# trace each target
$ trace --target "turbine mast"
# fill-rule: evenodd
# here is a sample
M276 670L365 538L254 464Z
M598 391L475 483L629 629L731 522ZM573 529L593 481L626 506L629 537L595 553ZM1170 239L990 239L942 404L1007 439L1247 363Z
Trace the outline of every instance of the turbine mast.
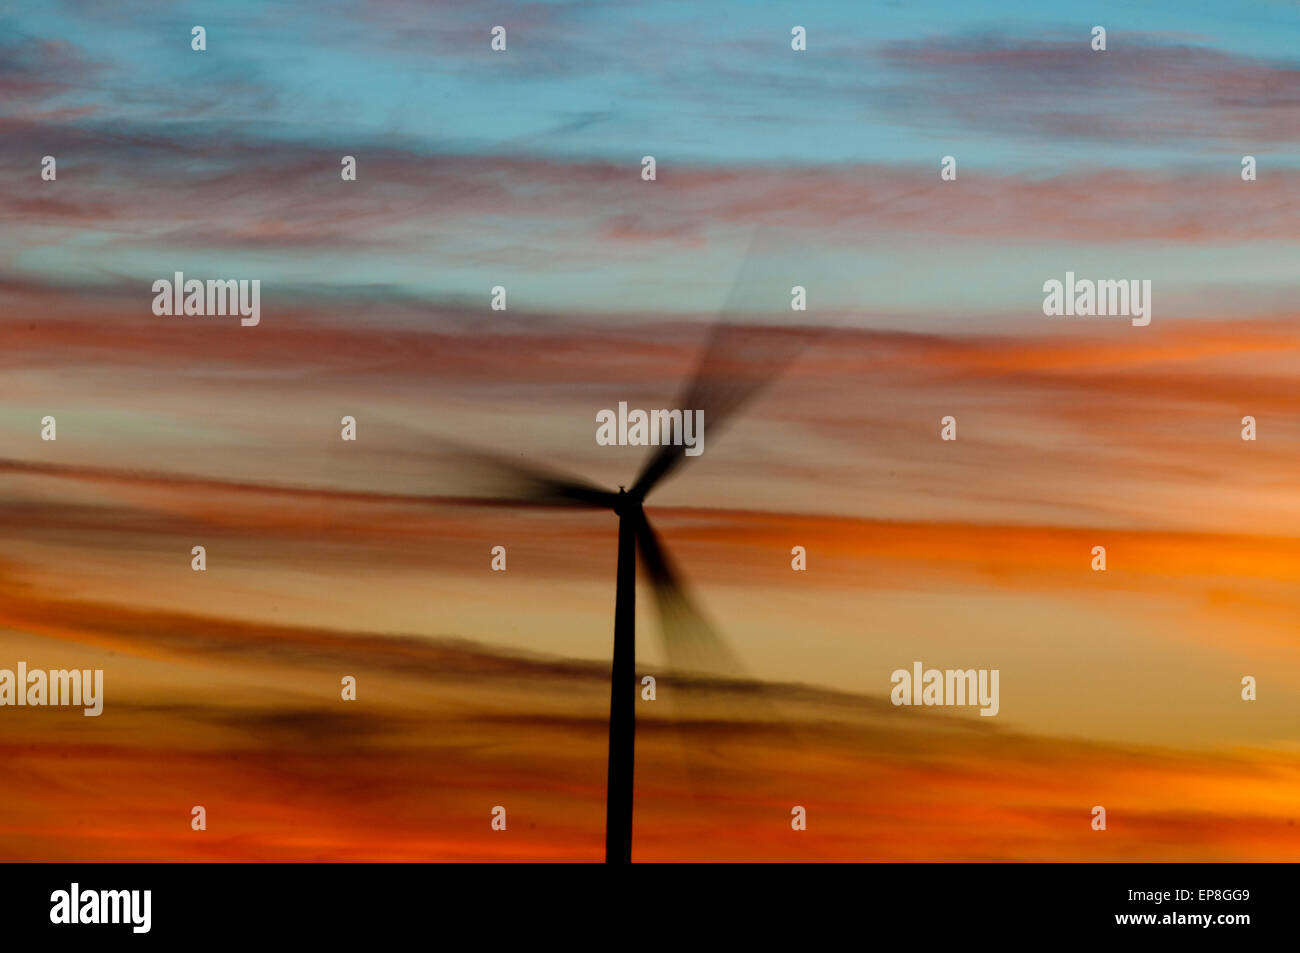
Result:
M635 621L636 531L641 509L640 503L621 488L614 506L619 520L616 599L610 709L606 833L606 863L630 863L633 810L634 742L636 692L635 669Z

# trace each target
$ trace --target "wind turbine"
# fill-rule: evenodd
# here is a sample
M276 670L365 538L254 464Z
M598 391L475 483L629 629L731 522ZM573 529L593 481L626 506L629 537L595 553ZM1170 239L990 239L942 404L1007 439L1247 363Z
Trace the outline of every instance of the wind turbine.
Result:
M633 484L615 492L574 477L544 471L504 457L469 451L475 458L510 476L515 485L512 494L479 499L499 505L537 505L612 511L618 518L615 613L611 679L606 814L606 863L628 863L631 859L635 749L635 707L637 697L635 627L636 566L638 553L654 589L666 646L701 650L730 664L734 658L698 611L643 508L648 495L687 459L684 446L665 444L653 449ZM733 415L796 358L817 331L718 323L713 326L694 377L675 406L684 414L703 409L711 444Z

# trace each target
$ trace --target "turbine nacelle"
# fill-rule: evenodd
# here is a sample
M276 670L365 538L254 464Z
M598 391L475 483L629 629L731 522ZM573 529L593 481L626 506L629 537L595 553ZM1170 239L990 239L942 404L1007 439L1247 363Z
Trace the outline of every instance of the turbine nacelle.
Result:
M625 516L635 516L639 514L643 517L643 498L637 494L628 492L625 487L620 486L618 493L613 495L612 508L617 515L621 518Z

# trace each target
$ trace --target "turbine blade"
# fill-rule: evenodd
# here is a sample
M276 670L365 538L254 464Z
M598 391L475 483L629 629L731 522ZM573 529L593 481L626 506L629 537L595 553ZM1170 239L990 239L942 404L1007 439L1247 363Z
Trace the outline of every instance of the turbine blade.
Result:
M678 741L677 752L693 799L699 799L707 811L713 809L747 755L746 749L758 743L787 757L797 755L803 744L788 718L775 703L772 689L751 676L698 608L653 527L642 512L635 528L642 560L653 585L659 611L661 633L672 670L667 699L672 715L668 720Z
M516 459L461 445L451 449L449 444L448 456L479 470L485 479L480 494L497 501L588 508L612 509L618 495L574 476L544 468L523 459Z
M497 469L496 477L499 481L500 489L493 493L484 488L484 495L494 499L548 505L605 508L611 508L617 495L581 481L550 475L525 465L503 460L493 460L490 465ZM481 458L476 462L485 463L487 458Z
M698 608L645 514L641 512L636 523L636 535L643 562L651 581L659 613L661 633L671 665L679 674L692 671L735 677L742 675L743 671L738 660Z
M788 300L789 289L771 275L771 260L754 253L764 250L756 235L751 238L739 271L716 321L710 331L693 376L682 392L676 407L686 413L703 410L703 426L712 442L732 420L736 414L796 361L809 345L826 333L829 328L794 328L740 323L747 316L773 312L778 300ZM684 445L663 445L650 456L629 493L641 500L686 459Z
M444 467L454 464L457 480L469 482L466 495L494 503L611 509L618 495L578 477L553 468L541 466L523 458L486 450L447 437L434 435L386 419L371 429L400 435L399 448L388 452L395 458L415 460L417 473L431 471L435 463Z
M684 414L703 410L702 422L710 442L714 441L741 409L775 381L826 329L759 328L732 324L718 324L712 330L693 378L676 405ZM665 444L652 453L629 492L641 501L658 484L686 460L685 446Z

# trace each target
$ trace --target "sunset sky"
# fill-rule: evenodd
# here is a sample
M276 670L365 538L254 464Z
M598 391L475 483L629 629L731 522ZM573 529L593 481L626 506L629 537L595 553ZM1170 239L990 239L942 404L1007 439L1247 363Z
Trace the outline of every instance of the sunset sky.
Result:
M741 666L714 679L669 672L648 587L638 597L638 672L659 676L659 699L639 704L634 860L1300 860L1300 46L1296 3L980 4L628 2L76 3L0 8L0 668L103 668L105 711L0 707L0 860L601 860L616 526L613 514L467 505L487 490L451 442L620 486L634 481L645 450L596 445L595 414L605 407L674 407L713 322L826 329L757 400L651 497L646 510ZM918 660L928 667L999 669L1001 712L892 706L890 672ZM174 276L261 280L261 322L153 315L153 281ZM1152 280L1152 320L1044 317L1044 281L1084 277ZM807 287L808 311L791 312L791 286ZM791 806L808 808L808 831L791 831ZM508 548L508 572L489 571L495 545ZM190 570L192 546L207 547L207 572ZM488 48L495 24L507 27L507 52ZM808 50L790 50L791 26L807 28ZM807 547L808 572L790 570L794 545ZM342 676L357 677L357 701L339 699ZM190 50L191 26L207 28L207 51ZM190 830L192 806L207 807L208 830ZM1107 27L1107 51L1089 49L1094 24ZM508 288L508 311L488 307L495 285ZM489 829L493 806L507 807L508 830ZM1107 807L1108 830L1090 829L1093 805ZM1242 156L1257 158L1258 181L1241 180ZM356 417L358 440L340 440L342 416ZM343 155L357 157L357 181L340 179ZM939 179L944 155L957 158L957 181ZM641 180L642 156L656 156L657 180ZM944 416L956 417L958 440L939 439Z

